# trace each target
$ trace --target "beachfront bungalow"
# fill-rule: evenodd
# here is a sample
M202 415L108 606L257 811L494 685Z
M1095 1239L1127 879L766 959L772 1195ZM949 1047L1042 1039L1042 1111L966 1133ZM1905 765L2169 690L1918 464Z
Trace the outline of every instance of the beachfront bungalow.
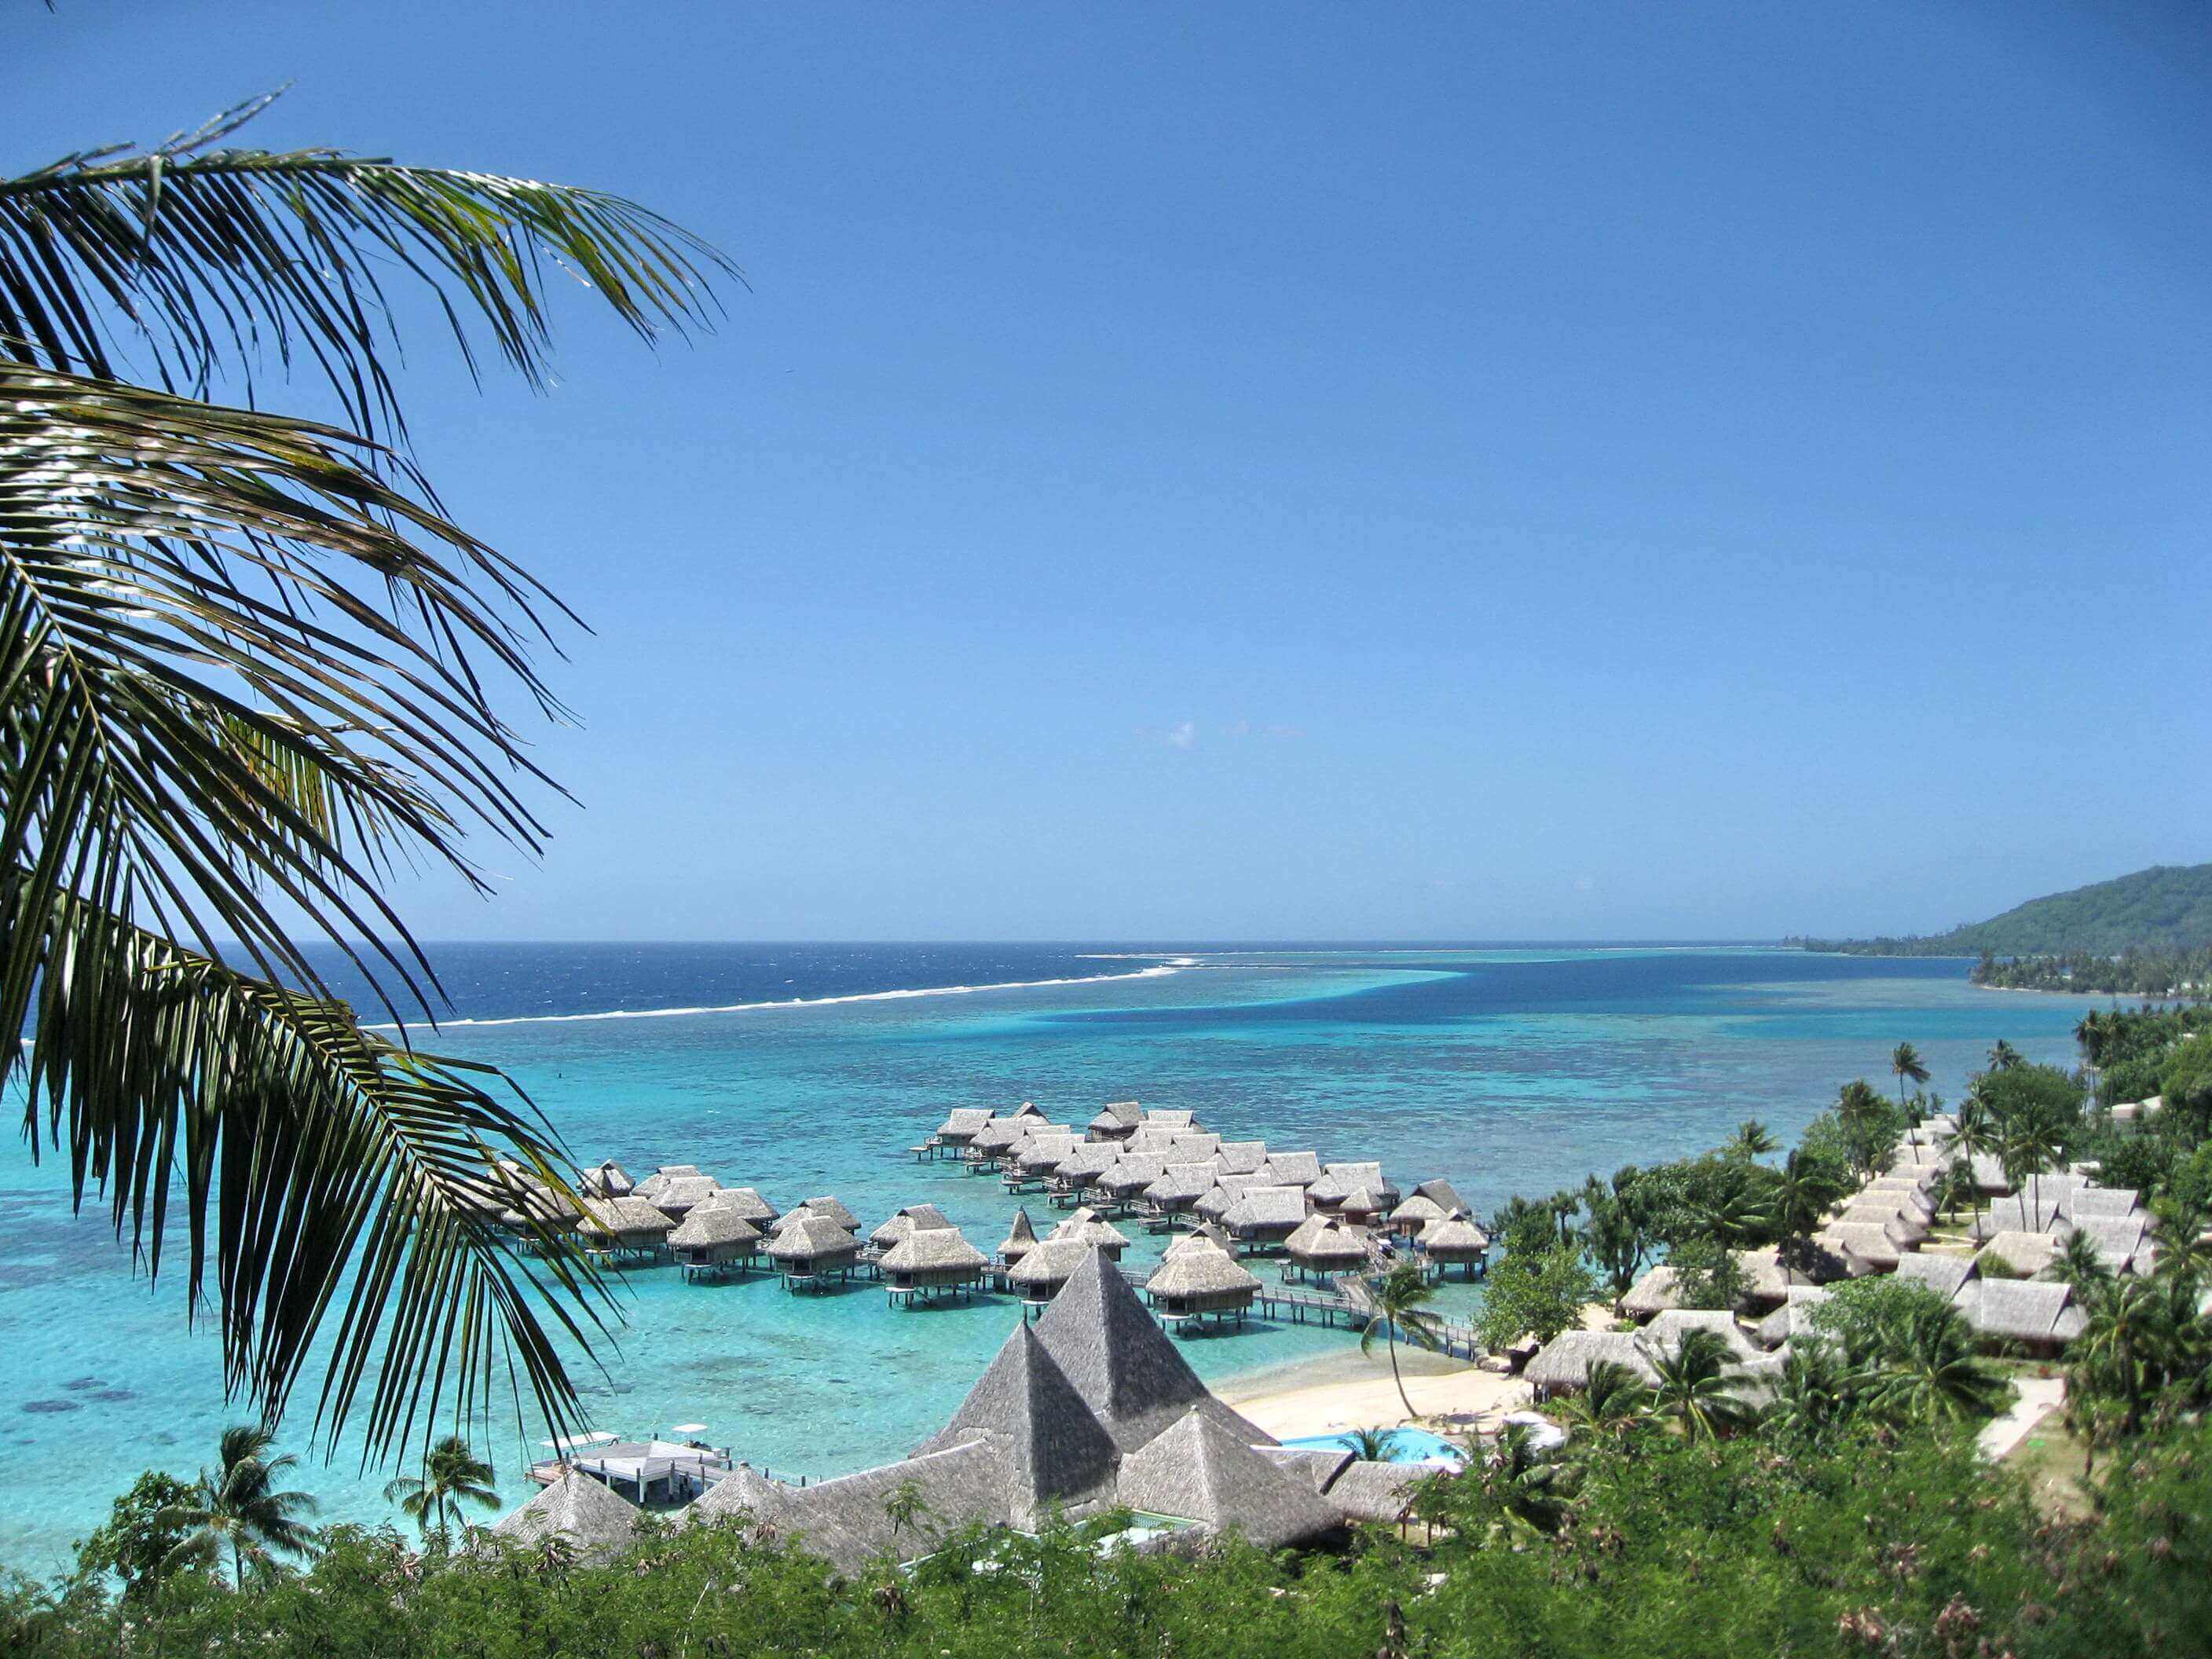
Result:
M1733 1362L1741 1364L1764 1357L1761 1351L1730 1311L1674 1309L1661 1312L1638 1336L1651 1353L1669 1354L1678 1352L1685 1335L1692 1331L1706 1331L1719 1338L1728 1349Z
M1462 1266L1465 1276L1470 1279L1485 1268L1491 1241L1486 1231L1462 1209L1426 1224L1415 1240L1416 1247L1428 1261L1440 1269L1454 1265Z
M2055 1357L2085 1328L2086 1318L2066 1285L2051 1281L1996 1279L1978 1276L1961 1287L1955 1302L1984 1345L2000 1350L2041 1358Z
M1867 1271L1894 1270L1903 1255L1917 1249L1919 1240L1911 1232L1892 1223L1881 1224L1833 1223L1821 1229L1814 1240L1820 1246L1859 1264Z
M1310 1151L1271 1152L1261 1173L1267 1184L1273 1186L1295 1186L1305 1190L1322 1179L1322 1170L1317 1153Z
M634 1540L641 1515L638 1507L593 1477L571 1468L527 1502L490 1528L490 1537L514 1547L532 1549L549 1540L557 1540L580 1565L601 1565L622 1553Z
M1370 1257L1366 1235L1333 1215L1314 1214L1308 1217L1285 1239L1285 1277L1299 1276L1325 1282L1335 1273L1364 1269Z
M821 1290L848 1281L860 1256L860 1241L829 1214L808 1207L786 1217L767 1245L766 1253L776 1265L786 1291Z
M1138 1101L1109 1102L1090 1121L1086 1127L1088 1136L1093 1141L1123 1142L1138 1131L1145 1115Z
M1566 1330L1543 1346L1529 1361L1523 1373L1539 1401L1586 1388L1590 1370L1599 1363L1610 1363L1626 1367L1644 1386L1655 1385L1660 1380L1644 1346L1636 1336L1626 1333L1577 1329Z
M2088 1237L2106 1263L2116 1272L2148 1272L2155 1249L2148 1232L2148 1218L2140 1212L2118 1217L2077 1213L2069 1224L2075 1231Z
M608 1159L584 1172L581 1180L580 1189L584 1196L605 1198L627 1196L633 1193L635 1183L618 1163Z
M981 1281L988 1266L988 1259L952 1227L914 1227L884 1254L878 1267L890 1302L912 1306L916 1301L944 1295L966 1295Z
M1007 1273L1007 1283L1026 1309L1039 1309L1052 1302L1086 1261L1101 1253L1087 1243L1073 1238L1048 1237L1031 1245Z
M759 1251L763 1237L761 1231L730 1207L703 1204L694 1208L668 1235L668 1246L688 1280L719 1279L733 1271L742 1274Z
M2075 1188L2066 1200L2066 1212L2069 1219L2078 1221L2088 1218L2122 1218L2141 1212L2140 1195L2135 1189L2106 1188L2087 1184Z
M1216 1244L1194 1237L1178 1241L1146 1284L1145 1290L1157 1316L1173 1328L1194 1320L1233 1318L1238 1325L1261 1289L1260 1281Z
M1018 1208L1006 1237L999 1247L998 1256L1001 1263L1010 1267L1018 1263L1038 1241L1026 1208Z
M1220 1218L1220 1225L1248 1253L1278 1249L1306 1220L1304 1194L1296 1187L1255 1186L1248 1188Z
M626 1261L653 1261L665 1255L669 1237L676 1224L647 1199L633 1194L616 1198L586 1200L575 1229L587 1253L605 1255L617 1263Z
M1979 1273L1985 1277L2032 1279L2042 1274L2051 1267L2060 1253L2062 1240L2052 1233L2007 1231L1993 1234L1972 1259Z
M1215 1151L1212 1160L1220 1174L1232 1176L1258 1176L1263 1169L1268 1156L1266 1142L1257 1139L1243 1141L1223 1141Z
M1386 1182L1380 1162L1330 1163L1324 1167L1321 1178L1308 1188L1308 1197L1316 1208L1328 1212L1336 1212L1346 1199L1364 1188L1370 1189L1377 1200L1391 1208L1399 1201L1399 1193Z
M1048 1234L1048 1241L1073 1242L1103 1251L1109 1261L1118 1261L1130 1242L1126 1236L1088 1206L1080 1207Z
M1149 1206L1161 1217L1170 1217L1188 1214L1194 1211L1199 1200L1212 1190L1218 1175L1210 1162L1196 1163L1169 1163L1160 1176L1145 1188L1143 1197Z
M1622 1316L1643 1323L1662 1312L1677 1307L1680 1292L1677 1271L1673 1266L1662 1262L1649 1269L1621 1298L1618 1308Z
M951 1229L953 1224L935 1205L927 1203L904 1206L871 1232L868 1243L879 1249L889 1249L916 1231Z

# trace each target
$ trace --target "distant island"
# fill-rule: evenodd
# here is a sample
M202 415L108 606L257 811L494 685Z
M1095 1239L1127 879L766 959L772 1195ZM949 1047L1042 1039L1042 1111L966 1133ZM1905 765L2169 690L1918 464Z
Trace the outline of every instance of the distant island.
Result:
M1870 956L1973 957L1972 981L1994 988L2152 996L2203 995L2212 987L2212 863L2155 867L2029 901L1990 919L1934 935L1838 940L1792 938L1784 942L1812 951Z

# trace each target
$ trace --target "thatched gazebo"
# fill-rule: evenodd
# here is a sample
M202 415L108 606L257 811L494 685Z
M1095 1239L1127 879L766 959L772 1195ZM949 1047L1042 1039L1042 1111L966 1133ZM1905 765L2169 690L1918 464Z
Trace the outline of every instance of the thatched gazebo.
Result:
M1098 1216L1095 1211L1086 1206L1079 1208L1048 1234L1048 1241L1071 1241L1102 1250L1110 1261L1118 1261L1129 1242L1126 1235Z
M827 1214L809 1208L787 1217L766 1247L766 1253L776 1264L787 1291L818 1290L848 1279L860 1258L860 1246L858 1239Z
M1416 1239L1417 1249L1439 1269L1453 1265L1462 1266L1469 1279L1485 1268L1491 1240L1486 1233L1466 1211L1461 1210L1426 1224Z
M986 1257L952 1227L915 1227L893 1244L883 1255L878 1267L890 1303L910 1307L918 1300L941 1295L967 1296L981 1279L988 1265Z
M688 1280L720 1278L733 1269L741 1274L760 1249L763 1233L729 1206L696 1206L669 1235L667 1243Z
M1335 1273L1364 1269L1369 1260L1368 1239L1364 1232L1332 1215L1317 1214L1308 1217L1285 1241L1285 1276L1298 1275L1325 1282Z
M1307 1219L1304 1191L1291 1186L1257 1186L1249 1188L1221 1217L1221 1225L1247 1252L1279 1249Z
M656 1260L665 1255L675 1223L647 1199L634 1195L586 1201L575 1228L588 1253L607 1255L617 1262L626 1260Z
M924 1203L903 1207L872 1231L867 1242L878 1249L889 1249L917 1231L951 1229L953 1224L935 1205Z
M1037 1236L1025 1208L1018 1208L1006 1238L1000 1244L998 1254L1001 1262L1011 1268L1037 1243Z
M1238 1325L1261 1287L1259 1280L1218 1246L1193 1240L1180 1241L1147 1281L1144 1288L1158 1317L1172 1327L1203 1318L1233 1319Z
M1040 1308L1049 1303L1096 1252L1090 1244L1071 1238L1047 1237L1029 1248L1007 1273L1008 1285L1018 1295L1025 1310Z

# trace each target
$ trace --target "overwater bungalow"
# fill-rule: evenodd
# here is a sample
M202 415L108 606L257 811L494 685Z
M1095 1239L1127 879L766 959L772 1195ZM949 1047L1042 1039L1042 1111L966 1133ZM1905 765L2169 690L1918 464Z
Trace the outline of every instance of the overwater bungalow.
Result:
M1212 1190L1218 1175L1210 1162L1196 1163L1169 1163L1160 1176L1144 1189L1144 1199L1154 1212L1165 1218L1192 1213L1199 1200Z
M1439 1220L1428 1223L1416 1237L1416 1244L1422 1255L1440 1269L1456 1264L1463 1268L1465 1276L1470 1279L1485 1268L1491 1241L1488 1235L1465 1210L1455 1211Z
M602 1565L623 1552L634 1540L641 1515L640 1509L600 1480L571 1467L526 1503L491 1528L491 1536L511 1545L527 1547L556 1539L581 1565Z
M1308 1188L1309 1200L1318 1209L1333 1212L1340 1208L1346 1199L1364 1188L1386 1209L1396 1206L1400 1194L1386 1180L1379 1161L1333 1163L1325 1165L1321 1178Z
M1146 1284L1145 1290L1158 1316L1173 1328L1193 1320L1233 1319L1239 1326L1261 1288L1261 1282L1226 1252L1211 1242L1193 1238L1178 1241Z
M701 1176L704 1172L696 1164L660 1165L641 1181L638 1182L633 1189L634 1195L653 1201L672 1181Z
M802 1206L815 1214L827 1217L847 1232L857 1237L861 1223L858 1216L834 1195L823 1195L805 1200Z
M1007 1282L1026 1309L1039 1309L1052 1301L1086 1261L1099 1254L1091 1245L1075 1239L1047 1237L1029 1248L1007 1273Z
M766 1246L766 1253L776 1265L787 1291L820 1290L848 1280L859 1261L860 1248L858 1239L827 1214L810 1209L788 1215Z
M1420 1182L1389 1214L1388 1223L1389 1231L1408 1237L1415 1237L1431 1222L1445 1218L1454 1213L1470 1211L1449 1180L1435 1179Z
M1221 1135L1209 1132L1190 1130L1177 1132L1171 1139L1167 1148L1167 1155L1171 1160L1183 1162L1212 1161L1218 1154L1223 1143Z
M670 1177L656 1185L651 1181L641 1184L635 1195L647 1199L674 1221L681 1221L695 1207L720 1189L720 1182L711 1176L697 1175Z
M1260 1174L1267 1159L1267 1148L1264 1140L1228 1141L1224 1139L1213 1153L1213 1163L1223 1175L1256 1176Z
M903 1207L871 1232L868 1242L879 1249L889 1249L917 1231L949 1230L954 1225L935 1205L924 1203Z
M668 1246L688 1280L712 1279L744 1273L760 1249L763 1236L759 1229L730 1207L709 1204L696 1206L668 1236Z
M1217 1174L1214 1183L1194 1206L1196 1213L1204 1220L1218 1224L1223 1224L1228 1212L1247 1191L1263 1184L1256 1175L1232 1176Z
M617 1264L630 1261L648 1262L665 1258L675 1223L648 1200L632 1194L611 1199L586 1200L575 1229L587 1253L606 1256Z
M635 1185L620 1164L608 1159L584 1172L581 1180L580 1191L586 1197L612 1198L630 1195Z
M1286 1237L1283 1247L1286 1259L1284 1273L1285 1279L1295 1275L1324 1282L1335 1274L1364 1268L1370 1258L1367 1235L1334 1215L1311 1214Z
M1306 1221L1306 1208L1304 1191L1291 1186L1255 1186L1248 1188L1221 1218L1221 1225L1246 1252L1277 1250Z
M1148 1109L1142 1115L1141 1126L1176 1132L1190 1131L1197 1127L1195 1111L1181 1109Z
M1010 1116L994 1117L986 1121L970 1138L963 1152L963 1159L977 1170L988 1170L1030 1133L1033 1121Z
M1211 1223L1200 1224L1173 1240L1163 1252L1163 1260L1174 1259L1185 1253L1212 1249L1218 1249L1235 1256L1235 1243L1225 1231Z
M1125 1140L1136 1133L1143 1120L1143 1109L1136 1100L1109 1102L1091 1121L1087 1127L1088 1136L1091 1140L1117 1142Z
M1051 1133L1032 1133L1014 1150L1008 1181L1029 1184L1041 1184L1055 1172L1060 1164L1082 1142L1071 1130L1056 1129Z
M1093 1184L1105 1201L1115 1207L1127 1207L1142 1200L1146 1188L1167 1170L1165 1158L1151 1155L1133 1155L1126 1152Z
M1373 1187L1363 1186L1352 1189L1337 1206L1336 1212L1345 1219L1370 1229L1381 1224L1390 1212L1392 1201Z
M1048 1234L1048 1241L1072 1241L1102 1250L1110 1261L1118 1261L1129 1242L1127 1237L1087 1206L1079 1208Z
M1322 1167L1316 1152L1303 1151L1271 1152L1261 1172L1267 1184L1273 1186L1296 1186L1303 1189L1309 1188L1322 1178Z
M890 1302L911 1307L917 1301L947 1296L966 1297L982 1279L988 1265L986 1257L952 1227L922 1227L916 1225L885 1251L878 1265Z
M1050 1190L1063 1196L1072 1195L1093 1184L1117 1163L1122 1154L1121 1141L1092 1139L1077 1145L1060 1159L1048 1178Z
M1000 1244L998 1254L1001 1262L1007 1267L1014 1266L1038 1241L1026 1208L1018 1208L1006 1238Z
M779 1211L755 1188L750 1187L720 1188L707 1200L706 1203L714 1207L730 1209L757 1227L764 1230L779 1218Z
M510 1201L496 1213L497 1224L509 1231L538 1233L565 1231L581 1218L579 1201L532 1173L502 1170L501 1179Z

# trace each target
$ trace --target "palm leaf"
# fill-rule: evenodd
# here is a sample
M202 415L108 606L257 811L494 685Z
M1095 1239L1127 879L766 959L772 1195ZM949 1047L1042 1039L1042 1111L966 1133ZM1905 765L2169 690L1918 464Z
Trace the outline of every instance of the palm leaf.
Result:
M0 350L46 368L118 380L127 339L143 343L163 387L203 394L225 372L252 375L273 356L284 370L311 367L342 398L349 422L371 436L404 429L384 356L399 343L384 283L395 272L421 282L475 371L483 341L535 386L549 371L548 265L567 270L642 336L711 323L711 276L741 277L723 255L637 204L604 192L472 172L407 167L321 149L276 152L220 145L274 100L271 94L141 154L120 147L71 155L0 186Z

